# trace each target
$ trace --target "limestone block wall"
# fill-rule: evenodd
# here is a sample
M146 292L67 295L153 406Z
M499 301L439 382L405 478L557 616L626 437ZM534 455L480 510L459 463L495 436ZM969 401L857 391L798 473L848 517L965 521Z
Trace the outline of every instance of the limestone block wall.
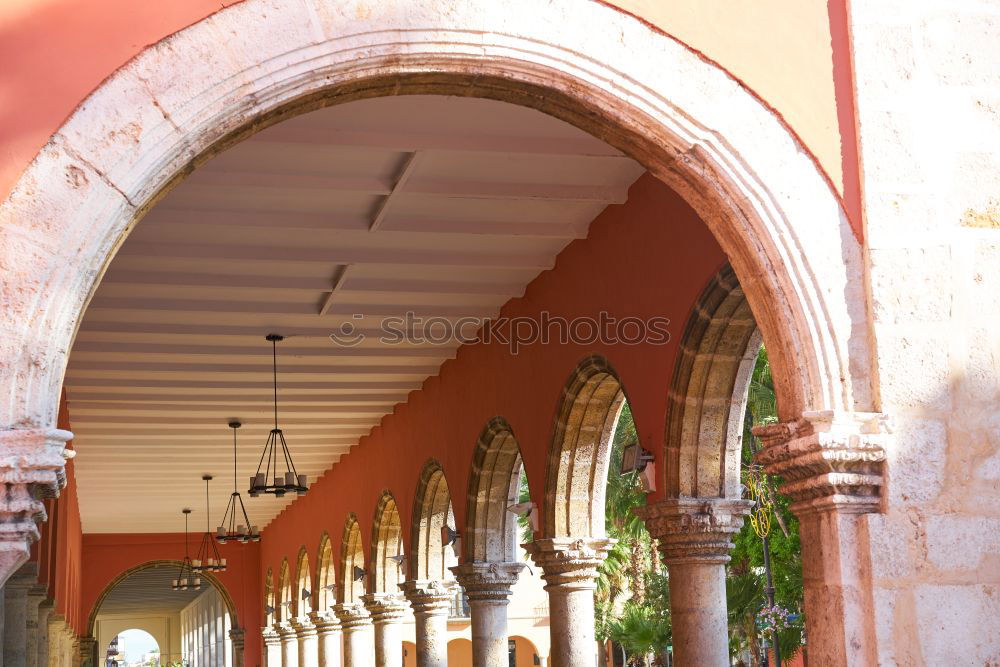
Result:
M960 656L962 664L996 664L1000 656L1000 507L1000 191L1000 3L974 0L856 0L851 3L865 205L874 354L878 366L881 409L892 416L893 430L888 450L885 514L869 516L877 639L880 664L945 664Z

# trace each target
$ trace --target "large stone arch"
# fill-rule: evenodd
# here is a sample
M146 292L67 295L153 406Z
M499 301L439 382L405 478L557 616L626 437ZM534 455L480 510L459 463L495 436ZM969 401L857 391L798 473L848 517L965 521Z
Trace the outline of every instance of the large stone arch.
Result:
M294 616L294 611L293 607L295 599L293 592L294 582L294 572L291 571L291 567L286 556L282 561L279 570L276 593L276 622L286 624L290 622Z
M560 399L549 457L547 472L544 532L547 537L556 538L579 537L603 537L605 533L604 501L611 443L618 417L626 397L617 374L602 356L590 356L577 366L564 388Z
M450 547L446 546L442 539L442 529L445 525L452 529L456 528L449 487L443 469L437 461L432 460L427 462L422 471L415 496L411 524L410 578L423 581L440 581L454 579L449 567L457 563L454 558L449 557Z
M338 597L341 604L361 603L361 596L365 594L365 576L355 577L355 567L365 572L364 554L360 526L355 515L351 513L345 523L342 540L340 562L340 574L338 584Z
M403 545L401 519L395 499L391 492L385 490L378 501L374 517L374 525L372 533L371 556L371 568L372 593L381 594L395 594L399 592L399 585L404 579Z
M312 584L312 580L307 549L302 545L297 557L295 573L296 581L294 593L295 609L294 617L299 618L307 617L310 612L314 611L313 605L314 595ZM305 595L306 591L309 591L309 597Z
M328 613L336 603L336 575L334 563L333 545L328 532L323 532L317 553L317 576L316 599L316 611Z
M142 215L168 190L209 157L261 129L297 113L365 97L419 92L487 97L530 106L579 126L636 159L685 198L713 231L739 277L769 347L783 419L797 419L804 410L872 409L872 390L860 248L828 180L779 117L721 69L671 37L602 2L512 0L501 7L486 0L469 0L441 12L436 0L388 0L373 4L357 0L334 4L276 0L244 0L149 47L108 78L82 103L39 153L0 208L6 276L0 340L0 427L3 449L22 452L7 505L11 539L2 544L10 556L4 577L24 561L41 505L24 512L22 499L58 488L66 432L53 430L67 355L84 310L113 254Z
M740 459L747 394L750 378L761 342L761 337L745 294L731 267L725 266L710 282L696 303L684 330L670 389L665 443L666 455L666 488L668 497L717 498L740 498Z
M516 559L517 533L516 517L506 509L517 501L518 481L523 465L519 447L510 424L503 417L494 417L484 428L476 444L468 488L465 528L463 532L462 552L464 561L489 563L508 562Z

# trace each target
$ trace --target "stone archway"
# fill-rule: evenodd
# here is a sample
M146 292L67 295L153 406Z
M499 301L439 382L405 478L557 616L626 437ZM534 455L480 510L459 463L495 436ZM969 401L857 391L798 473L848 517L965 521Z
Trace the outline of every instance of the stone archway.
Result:
M336 603L336 574L334 562L332 541L328 533L324 532L321 538L317 554L317 574L316 611L322 613L329 612Z
M411 541L413 545L410 555L410 579L427 581L442 581L453 578L448 566L455 564L449 556L450 547L444 544L442 537L442 528L456 529L449 488L444 472L439 463L432 460L425 465L420 478L415 496L411 525Z
M82 664L97 667L101 664L99 651L107 647L99 644L98 621L107 602L119 587L138 575L152 571L165 571L154 584L175 595L178 593L169 590L169 577L175 577L181 566L181 560L164 559L145 562L127 569L108 582L94 601L87 618L86 633L79 639L80 659ZM243 654L244 630L240 625L236 604L226 588L216 576L209 572L201 572L197 575L207 582L209 588L215 592L229 619L229 633L227 638L231 643L232 664L236 667L243 667ZM161 632L151 632L159 644L162 655L171 655L171 641L161 639ZM170 637L174 633L180 631L180 627L170 629L164 636ZM149 590L149 583L143 583L145 592ZM137 591L132 591L127 595L134 596ZM138 629L147 629L137 625ZM143 592L142 599L147 597Z
M419 92L488 97L530 106L577 125L627 153L682 195L712 230L740 277L771 350L784 419L798 418L804 410L870 410L872 399L859 245L827 180L779 117L721 70L673 39L621 11L598 2L506 3L501 13L487 0L471 0L442 13L435 0L390 0L373 6L357 0L336 6L244 0L152 46L107 79L65 123L31 164L0 208L9 281L0 352L7 362L0 370L2 448L20 451L30 484L57 490L66 434L53 429L66 357L82 313L114 251L142 215L169 189L209 157L266 126L317 107L368 97ZM12 540L4 543L12 558L4 577L27 555L25 543L35 536L34 514L9 510ZM226 58L206 58L202 46L225 34ZM30 498L23 481L12 491Z

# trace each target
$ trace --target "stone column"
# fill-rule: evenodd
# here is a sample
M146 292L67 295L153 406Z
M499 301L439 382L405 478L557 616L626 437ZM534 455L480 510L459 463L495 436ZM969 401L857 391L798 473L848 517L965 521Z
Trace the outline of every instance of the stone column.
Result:
M342 639L340 624L335 615L330 611L323 612L311 612L309 615L312 623L316 629L318 637L318 661L319 667L342 667L342 659L341 643Z
M318 637L316 628L313 624L308 616L296 618L292 622L292 626L295 631L298 643L298 663L299 667L318 667Z
M411 580L399 585L413 609L415 620L416 650L416 662L418 667L447 667L447 623L451 602L458 588L457 582L433 580L425 581Z
M244 667L244 655L245 631L241 628L230 628L229 634L232 647L232 667Z
M37 656L36 661L37 667L49 667L50 636L50 625L49 620L54 609L54 602L50 599L46 599L41 604L39 608L37 623Z
M508 657L507 608L512 587L516 582L520 571L525 567L524 563L516 562L497 563L471 562L450 568L469 597L472 628L473 667L507 667L509 663Z
M100 662L97 655L98 647L96 638L89 636L79 638L74 642L79 667L100 667Z
M65 667L62 661L61 648L65 624L64 617L60 614L53 613L49 616L48 625L48 659L44 666L49 667Z
M29 667L38 667L39 635L40 627L38 622L39 618L40 607L47 594L47 587L35 583L28 591L27 600L26 633L25 664Z
M739 531L753 502L740 499L673 498L635 509L636 514L644 520L651 536L657 539L669 572L670 584L670 602L674 658L677 667L729 666L728 626L725 565L729 562L733 536Z
M29 599L29 593L37 584L37 570L34 563L27 563L8 579L4 588L4 616L3 663L4 667L27 667L28 637ZM37 601L33 606L37 614Z
M275 630L279 636L281 649L281 663L282 667L298 667L298 638L294 627L289 622L283 622L275 624Z
M361 596L374 623L375 667L402 667L402 622L409 605L399 593L376 593Z
M549 595L551 645L552 664L556 667L596 667L597 659L596 640L594 630L594 605L593 592L596 587L597 569L616 540L609 538L570 538L538 539L523 546L542 571L547 584L545 588Z
M279 635L275 630L273 626L264 626L261 631L264 647L264 663L265 667L281 667L282 662L281 639Z
M350 602L336 605L334 609L336 615L340 622L343 636L343 661L344 667L370 667L375 664L375 655L372 619L364 606L359 602Z
M804 596L810 662L827 665L877 664L877 655L871 565L865 513L879 512L885 453L886 416L881 413L806 412L799 421L755 427L754 432L762 441L763 447L756 458L768 473L781 476L784 482L779 491L793 500L790 509L799 518L802 553Z

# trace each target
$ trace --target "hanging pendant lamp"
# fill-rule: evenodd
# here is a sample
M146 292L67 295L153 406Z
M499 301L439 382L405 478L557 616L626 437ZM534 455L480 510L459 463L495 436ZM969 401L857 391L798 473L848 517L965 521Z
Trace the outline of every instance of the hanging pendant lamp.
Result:
M278 334L268 334L265 339L272 343L273 353L274 399L274 427L270 432L255 475L251 480L250 488L248 492L251 497L256 497L261 493L268 493L280 497L289 492L295 492L300 496L305 494L308 488L306 475L299 475L296 470L282 432L278 425L276 357L276 343L285 338ZM279 472L279 465L283 467L284 473Z
M206 530L202 537L201 545L197 557L193 562L192 566L195 571L202 572L208 571L215 572L225 571L227 563L226 559L221 557L210 529L209 482L214 478L207 474L201 477L206 482Z
M234 490L232 494L222 521L218 527L215 539L220 543L224 543L233 541L242 543L253 542L258 542L260 538L259 530L257 526L251 524L244 506L241 495L237 488L237 453L236 430L241 427L240 421L231 421L228 426L233 429L234 474ZM243 523L237 523L241 519Z
M176 579L172 580L172 589L176 591L193 590L200 590L201 586L201 580L196 573L192 565L192 561L188 553L188 517L192 510L185 507L182 511L185 517L185 555L181 563L178 575Z

